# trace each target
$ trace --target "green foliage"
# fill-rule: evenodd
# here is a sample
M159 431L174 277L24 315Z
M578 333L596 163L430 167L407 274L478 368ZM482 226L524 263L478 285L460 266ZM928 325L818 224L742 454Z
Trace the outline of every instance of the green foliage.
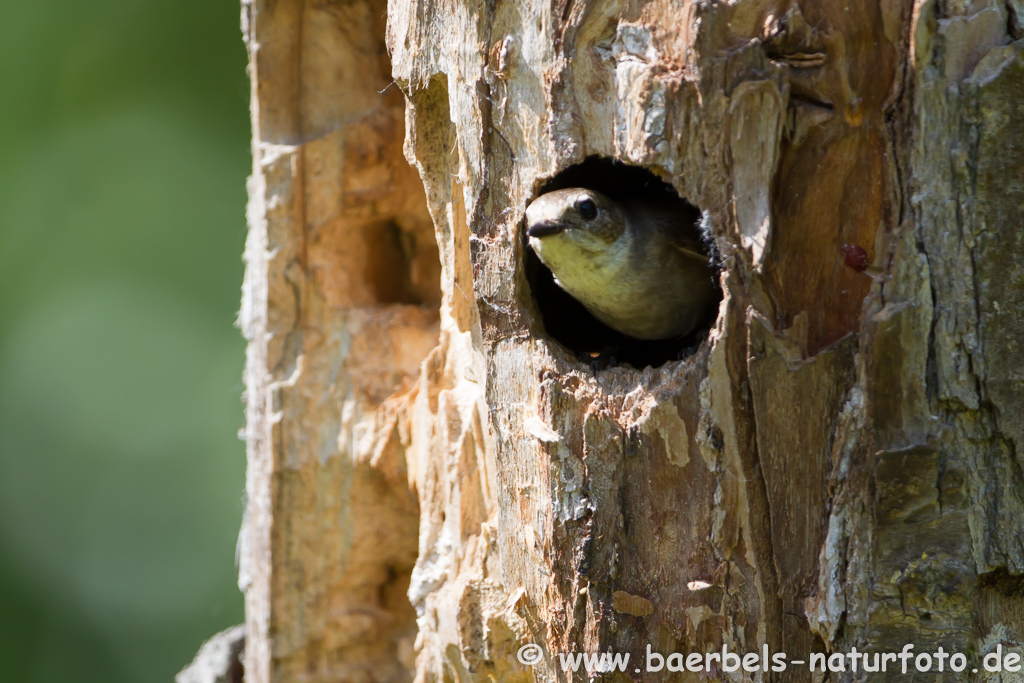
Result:
M203 639L242 619L242 600L234 581L233 550L242 510L244 447L235 435L243 421L239 399L244 343L232 325L239 302L244 234L245 177L249 170L247 85L237 2L206 1L102 0L86 3L37 0L0 3L0 303L0 681L167 681L189 661Z

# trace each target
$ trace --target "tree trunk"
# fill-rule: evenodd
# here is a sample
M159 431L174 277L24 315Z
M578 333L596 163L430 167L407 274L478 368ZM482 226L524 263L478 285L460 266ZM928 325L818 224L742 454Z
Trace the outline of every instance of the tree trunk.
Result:
M965 681L989 650L1024 653L1024 229L1024 61L1021 0L859 0L431 3L423 0L244 0L243 24L250 52L254 158L241 325L249 341L247 371L248 504L239 571L247 609L247 681L480 681L585 680L587 671L564 672L559 653L630 653L629 666L607 680L693 680L704 677L818 681L806 666L732 673L726 660L703 674L648 671L647 653L768 652L807 662L810 652L946 651L966 654ZM525 206L547 188L581 185L644 195L663 181L700 212L720 259L721 304L695 349L638 347L618 367L591 367L593 319L563 301L522 237ZM848 659L829 678L861 679ZM889 662L884 678L902 678L898 663Z

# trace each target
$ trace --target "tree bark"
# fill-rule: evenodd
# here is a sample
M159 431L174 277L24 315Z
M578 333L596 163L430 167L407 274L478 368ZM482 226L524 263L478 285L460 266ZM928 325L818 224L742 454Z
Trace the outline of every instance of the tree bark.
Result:
M603 673L610 680L695 680L704 677L818 681L805 665L778 672L646 672L646 653L777 652L806 661L810 652L948 651L967 655L964 681L992 648L1024 653L1024 229L1024 57L1021 0L834 0L705 2L694 0L432 3L421 0L244 0L243 26L250 54L254 156L241 325L247 338L247 519L240 543L240 582L246 594L247 681L484 681L585 680L561 669L559 653L612 651L632 656L625 673ZM695 352L642 367L591 368L557 328L583 319L557 320L521 232L525 207L542 190L568 182L615 186L637 176L596 156L647 170L699 210L720 258L721 305ZM534 642L542 649L534 667L520 663L518 649ZM842 680L864 678L847 664ZM904 676L892 663L882 678Z

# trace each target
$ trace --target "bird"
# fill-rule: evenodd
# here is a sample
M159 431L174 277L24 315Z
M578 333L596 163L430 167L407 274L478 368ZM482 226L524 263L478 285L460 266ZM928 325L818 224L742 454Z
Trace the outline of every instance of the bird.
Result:
M599 321L622 334L641 340L660 340L687 335L708 319L709 310L720 299L714 278L715 269L701 242L699 230L678 201L648 197L617 200L588 188L567 188L541 194L526 207L526 233L530 247L553 274L556 284L579 302Z

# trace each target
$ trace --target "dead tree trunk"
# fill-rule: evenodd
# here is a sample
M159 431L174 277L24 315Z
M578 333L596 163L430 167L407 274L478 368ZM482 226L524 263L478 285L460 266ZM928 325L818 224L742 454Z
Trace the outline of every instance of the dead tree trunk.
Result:
M991 648L1020 652L1024 626L1024 63L1021 0L736 0L439 3L422 0L244 0L244 27L251 58L254 169L241 322L247 338L248 503L240 572L247 608L247 681L479 681L584 680L561 669L559 652L629 652L630 666L608 680L698 680L698 673L647 672L646 653L771 652L806 661L810 652L886 651L961 652L974 668ZM577 185L642 194L664 182L700 211L720 255L723 301L696 349L637 347L620 366L594 371L584 361L600 334L591 319L562 300L522 238L524 208L540 191ZM732 673L719 663L718 678L811 681L807 666ZM515 656L530 642L542 648L532 668ZM860 679L847 664L830 678Z

